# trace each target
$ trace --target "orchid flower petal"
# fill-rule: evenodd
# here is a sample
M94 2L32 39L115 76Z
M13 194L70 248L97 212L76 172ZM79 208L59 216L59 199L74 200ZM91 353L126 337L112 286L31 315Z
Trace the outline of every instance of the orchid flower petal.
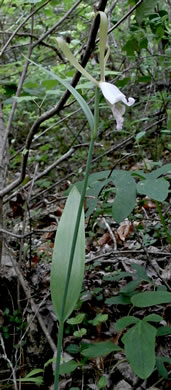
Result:
M123 116L125 112L125 107L124 105L120 103L115 103L117 104L112 105L112 112L117 124L116 127L117 130L121 130L122 128L124 119Z
M68 45L64 39L60 37L59 36L56 40L60 49L62 50L64 54L72 65L82 74L89 80L94 84L97 86L99 85L98 81L91 76L79 63L72 53Z

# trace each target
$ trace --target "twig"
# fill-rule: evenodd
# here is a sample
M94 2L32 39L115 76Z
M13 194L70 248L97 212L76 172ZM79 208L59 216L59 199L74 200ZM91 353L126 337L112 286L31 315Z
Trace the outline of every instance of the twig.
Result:
M8 138L8 136L11 126L15 111L17 104L17 100L14 100L11 111L9 115L9 117L6 129L5 130L5 134L3 142L1 158L0 163L1 166L3 160L7 142ZM16 97L18 97L19 96L24 82L29 64L29 59L31 56L32 51L31 44L31 40L30 43L28 50L27 59L24 65L24 66L19 82L16 93Z
M113 233L111 228L110 227L110 226L104 217L102 219L111 237L113 241L114 245L114 250L117 250L117 244L116 239Z
M107 15L110 15L115 7L118 1L119 0L114 0L113 3L113 5L112 3L107 12Z
M143 1L144 0L139 0L135 5L135 6L130 9L127 13L127 14L122 17L112 28L108 30L108 34L109 34L115 29L124 21L128 18L129 14L130 16L132 12L133 14L133 12Z
M162 377L163 378L159 378L159 380L156 380L158 381L154 383L151 387L151 389L155 388L154 389L156 388L154 387L166 379ZM171 373L171 369L168 373L168 377Z
M115 150L117 150L124 146L126 144L133 140L135 138L135 134L131 136L124 140L120 143L116 145L115 145L102 154L92 160L92 162L95 162L102 158L106 155L114 151ZM145 133L149 132L149 130L150 130L155 126L162 122L167 118L165 117L164 117L150 125L145 129L144 130Z
M41 42L37 42L37 45L41 45L50 49L54 50L57 55L58 55L61 60L65 60L63 58L56 47L51 44L44 42L41 41ZM38 40L37 36L28 32L29 33L16 33L16 36L21 37L31 37L32 39L36 39L38 41ZM0 34L3 34L12 35L12 32L6 31L0 31ZM19 46L19 45L17 46L12 46L8 49L4 50L6 51L11 50ZM27 43L24 45L28 45Z
M145 251L143 250L124 250L119 251L115 250L117 251L112 251L95 256L90 259L88 258L86 258L85 263L93 262L104 257L107 258L104 262L115 263L117 260L118 262L118 255L135 254L140 255L145 253ZM170 253L160 252L153 252L151 251L148 253L153 254L159 256L169 256L170 258L171 254ZM108 259L112 256L117 256L117 258L116 260L112 260ZM157 259L156 261L161 261ZM163 260L164 259L160 260L163 261ZM87 255L86 257L88 257Z
M13 367L12 363L8 357L7 356L4 343L1 333L0 334L0 339L3 352L4 353L0 355L0 357L7 361L7 362L11 369L13 378L14 389L17 390L18 390L18 388L16 380L16 376L15 371Z
M34 312L34 315L31 317L26 329L24 333L23 333L21 338L19 342L18 343L15 354L15 358L16 364L15 362L15 367L17 370L18 363L20 359L20 355L17 359L17 355L18 349L22 344L22 342L25 338L35 318L38 312L41 307L45 302L46 300L50 295L50 293L48 293L43 299L37 307L37 312Z
M82 1L83 0L78 0L66 13L58 22L42 35L37 41L32 44L32 49L39 44L50 34L60 26L63 22L75 9Z
M31 235L32 234L34 233L32 232L30 232L23 235L19 235L14 233L1 228L0 229L0 233L2 233L8 236L14 237L20 239L25 238Z
M19 280L20 283L28 300L30 303L32 310L36 315L37 319L42 330L51 348L54 353L56 352L56 346L48 331L38 310L40 310L39 309L35 303L31 295L30 289L27 282L24 278L18 266L12 255L11 257L11 261L12 263Z
M34 15L42 8L52 0L47 0L46 2L36 9L33 10L24 20L17 28L12 34L2 49L0 53L0 58L4 52L16 34L25 23Z

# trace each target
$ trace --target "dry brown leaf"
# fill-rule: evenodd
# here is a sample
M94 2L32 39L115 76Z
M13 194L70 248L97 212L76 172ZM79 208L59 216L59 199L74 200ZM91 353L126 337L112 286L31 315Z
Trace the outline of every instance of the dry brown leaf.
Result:
M104 233L102 237L98 240L98 245L102 247L103 246L107 243L108 243L112 240L111 239L109 232L105 232L107 233Z
M126 221L122 222L117 230L117 233L119 237L122 240L120 241L125 241L130 235L130 234L133 230L133 226L131 222L128 220L124 220Z

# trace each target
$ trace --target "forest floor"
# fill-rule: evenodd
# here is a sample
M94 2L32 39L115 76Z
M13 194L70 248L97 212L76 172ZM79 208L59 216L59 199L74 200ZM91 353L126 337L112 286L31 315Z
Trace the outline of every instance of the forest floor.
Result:
M114 221L110 212L106 213L102 208L103 199L100 199L95 217L91 214L86 220L86 247L85 274L81 296L76 308L67 322L64 330L63 353L62 358L64 362L73 362L61 374L60 389L86 390L90 389L97 390L103 388L113 390L134 390L153 389L168 390L171 383L167 374L161 376L161 371L156 368L148 379L140 379L133 372L125 357L122 338L125 330L119 332L115 331L115 322L119 319L130 314L136 316L141 319L150 314L158 314L163 318L155 327L171 325L170 304L160 304L143 308L132 307L130 299L135 292L152 291L157 288L171 291L170 278L171 273L170 262L170 249L165 228L162 224L157 211L156 203L150 198L139 196L136 202L136 206L130 217L118 224ZM40 191L32 190L28 213L25 219L26 201L26 191L21 191L9 202L10 206L7 211L9 226L13 226L13 231L24 233L24 237L22 242L11 236L8 244L11 248L12 260L1 269L1 280L0 297L2 304L2 334L5 341L5 349L8 357L11 353L11 360L17 376L22 379L18 383L19 389L37 389L37 384L40 383L40 389L52 389L55 351L57 341L58 325L52 306L50 292L50 272L54 241L58 223L62 214L65 202L64 192L70 184L66 178L68 174L68 161L65 161L61 169L62 175L58 179L59 184ZM94 342L105 342L109 341L118 345L122 349L97 357L85 357L82 353L86 346ZM156 356L168 357L171 344L169 334L156 338ZM0 389L14 388L11 370L4 360L0 374ZM132 171L144 167L144 161L140 164L130 157L120 164L114 164L118 168L123 168ZM170 200L163 205L162 212L169 230ZM165 149L162 159L163 164L169 162L169 155ZM108 158L113 168L113 156L110 151ZM146 166L150 166L151 161L145 158ZM25 378L29 372L33 372L31 378ZM78 169L77 162L73 161L74 169ZM111 203L109 186L108 205ZM166 363L166 369L170 370L170 365ZM134 147L129 144L129 150Z

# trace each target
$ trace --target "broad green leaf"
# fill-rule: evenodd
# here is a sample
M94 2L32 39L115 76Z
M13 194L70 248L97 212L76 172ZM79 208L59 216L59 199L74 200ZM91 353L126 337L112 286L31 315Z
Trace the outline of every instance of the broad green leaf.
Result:
M168 175L166 174L171 173L171 163L167 163L169 164L166 164L162 166L159 168L158 168L150 173L146 174L146 178L151 179L155 179L161 176L162 175Z
M156 360L156 366L160 374L163 378L168 379L168 372L166 368L165 367L164 363L168 364L170 367L171 363L171 358L167 357L157 357Z
M109 298L108 297L105 301L105 303L109 305L115 304L119 305L118 304L128 305L127 304L131 303L130 297L126 295L122 294L120 294L120 295Z
M122 349L113 343L109 341L106 342L101 342L92 344L88 346L89 347L85 349L80 353L84 356L90 358L94 358L104 356L109 354L114 351L119 351Z
M82 323L82 322L85 317L85 313L80 313L75 317L73 317L67 320L67 323L71 325L76 325Z
M133 280L129 282L126 285L120 289L120 293L122 294L129 295L127 296L131 295L132 297L132 293L134 293L136 289L136 287L140 284L140 280Z
M116 170L114 170L111 176L112 181L113 180L116 187L116 196L113 203L112 210L112 215L115 221L115 222L119 223L122 221L130 214L134 207L136 202L136 185L134 180L130 173L126 171Z
M139 44L138 40L134 37L131 37L133 38L127 40L127 41L123 47L122 50L125 51L128 56L134 56L136 51L139 49Z
M52 77L52 79L58 80L58 82L66 87L66 89L68 89L78 102L82 109L87 119L91 130L95 129L94 128L94 118L92 113L88 105L81 95L76 91L76 89L71 86L66 80L62 79L58 76L52 72L48 70L40 65L30 60L28 61L30 62L40 69L41 71L46 73Z
M80 349L80 346L77 344L70 344L66 347L66 351L70 354L72 355L75 354L79 353Z
M87 196L91 196L95 197L93 199L89 198L87 200L87 209L86 216L89 217L91 215L95 208L97 204L98 198L98 196L100 192L103 188L104 187L112 180L110 179L105 179L107 180L99 181L95 182L93 186L87 191Z
M80 194L76 187L73 187L70 193L63 212L57 231L55 241L52 260L51 275L51 295L55 313L59 321L67 319L72 312L79 297L83 279L85 255L85 240L84 217L84 210L82 212L75 251L71 273L70 279L64 312L64 318L61 318L62 310L62 305L69 261L74 231L80 199Z
M100 313L92 320L87 321L93 325L93 326L97 326L98 325L102 322L106 322L108 319L108 314L104 314Z
M156 200L162 202L167 198L168 194L169 186L169 182L163 178L159 178L157 179L147 179L138 183L137 186L137 191L141 194L143 194L154 200Z
M97 389L102 389L106 388L107 384L107 377L103 375L98 382L97 387L99 388Z
M87 329L86 328L83 328L79 329L80 330L74 332L74 336L78 338L80 338L87 334Z
M141 266L138 264L132 264L132 266L131 267L136 270L136 277L140 280L146 281L149 282L151 281L146 272L146 269L142 266Z
M145 292L139 293L133 296L131 299L132 304L137 307L148 307L153 305L157 305L165 303L171 303L171 292L163 291L148 291L150 292Z
M137 323L137 324L127 331L127 333L121 338L126 348L124 348L128 362L129 362L132 369L136 375L142 379L145 379L149 377L153 371L155 366L155 343L156 329L151 325L147 322L142 320Z
M151 314L149 315L145 317L144 316L144 321L153 322L159 322L163 320L163 318L159 315L155 314Z
M162 326L158 328L157 331L157 336L164 336L170 334L171 334L171 326Z
M116 331L120 331L131 325L135 324L140 321L139 319L133 316L125 316L120 319L116 321L115 326L114 326Z
M74 371L79 365L79 363L75 362L77 361L71 360L69 361L64 363L60 365L60 375L68 374Z
M141 24L144 19L145 17L146 19L146 15L152 11L157 3L158 3L158 0L143 0L141 4L136 8L136 19L139 24Z
M93 185L91 184L94 183L100 180L102 180L108 178L108 177L110 173L110 171L108 170L104 171L102 171L94 173L93 173L89 176L88 183L89 185Z

